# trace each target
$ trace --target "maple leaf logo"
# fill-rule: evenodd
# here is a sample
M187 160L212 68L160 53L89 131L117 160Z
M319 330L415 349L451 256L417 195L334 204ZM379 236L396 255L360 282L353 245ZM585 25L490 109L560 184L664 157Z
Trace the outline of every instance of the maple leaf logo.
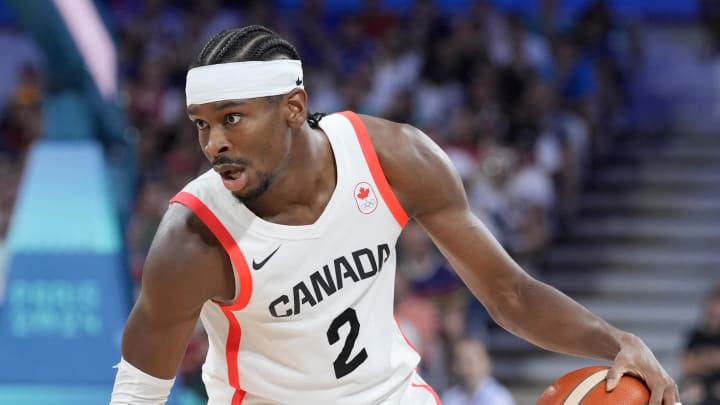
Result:
M369 188L367 188L361 187L357 195L358 198L362 200L368 197L370 191Z

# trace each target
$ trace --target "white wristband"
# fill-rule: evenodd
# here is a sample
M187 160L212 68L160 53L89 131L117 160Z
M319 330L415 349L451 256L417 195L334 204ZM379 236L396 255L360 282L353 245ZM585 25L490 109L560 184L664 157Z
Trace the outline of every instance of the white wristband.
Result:
M115 366L118 370L116 377L111 399L109 405L161 405L165 404L175 380L174 378L169 380L165 379L161 379L150 375L138 369L128 362L122 357L120 363Z

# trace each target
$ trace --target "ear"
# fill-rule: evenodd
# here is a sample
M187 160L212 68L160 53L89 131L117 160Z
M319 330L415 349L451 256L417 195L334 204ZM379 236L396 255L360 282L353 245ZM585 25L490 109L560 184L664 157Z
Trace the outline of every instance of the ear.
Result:
M299 128L303 125L307 118L307 94L304 89L297 88L291 91L286 97L286 119L290 128Z

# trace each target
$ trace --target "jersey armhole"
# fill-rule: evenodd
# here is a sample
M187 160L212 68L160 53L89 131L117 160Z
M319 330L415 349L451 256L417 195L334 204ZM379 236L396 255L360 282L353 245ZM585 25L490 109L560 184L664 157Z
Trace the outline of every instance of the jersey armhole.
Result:
M246 260L240 248L235 240L226 228L209 208L196 196L188 192L183 191L174 196L169 203L178 203L184 205L189 209L206 225L221 244L231 260L235 274L235 279L238 280L237 289L234 300L230 303L223 303L213 300L213 302L227 310L237 311L243 309L249 302L252 292L252 277Z
M409 219L408 215L401 205L388 182L378 158L377 154L366 127L358 115L351 111L344 111L339 113L349 120L352 125L355 132L365 159L374 181L377 186L382 197L400 227L404 228Z

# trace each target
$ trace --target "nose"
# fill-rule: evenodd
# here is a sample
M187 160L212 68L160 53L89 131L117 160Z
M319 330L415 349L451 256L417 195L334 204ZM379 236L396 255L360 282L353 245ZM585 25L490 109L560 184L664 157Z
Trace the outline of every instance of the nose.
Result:
M228 152L230 148L230 144L223 130L222 126L215 126L214 128L210 128L207 142L203 149L206 155L211 159L219 156Z

